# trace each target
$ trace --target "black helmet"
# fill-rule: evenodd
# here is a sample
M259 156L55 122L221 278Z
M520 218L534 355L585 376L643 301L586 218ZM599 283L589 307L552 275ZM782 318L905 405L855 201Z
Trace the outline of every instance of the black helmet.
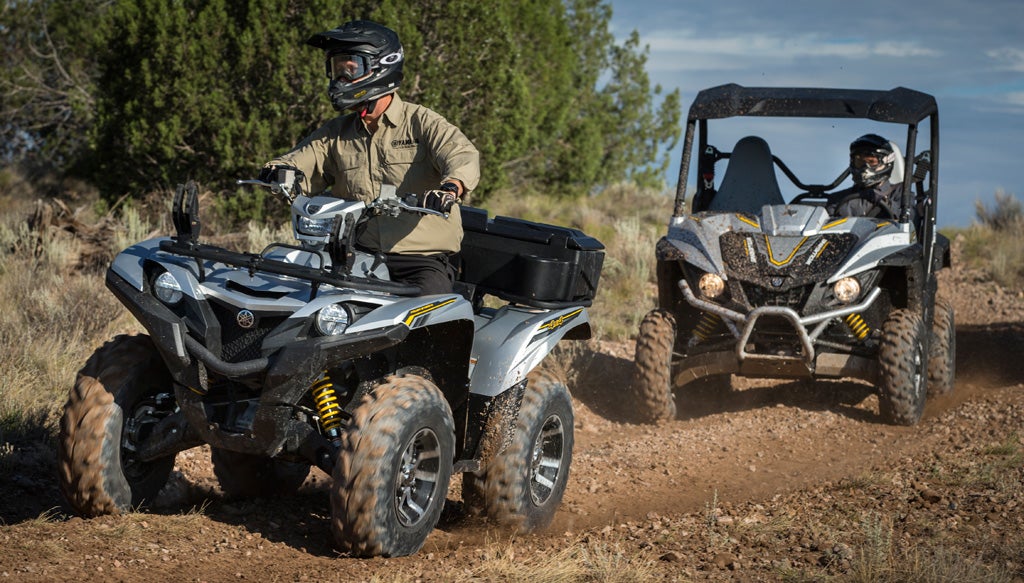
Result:
M876 134L866 134L853 141L850 145L850 169L854 184L861 187L872 187L888 179L893 171L896 154L891 143L886 139Z
M329 79L328 95L335 109L339 111L351 109L360 104L397 91L403 77L404 52L398 36L393 30L371 21L355 20L344 24L334 29L316 34L307 40L307 44L326 51L326 73Z

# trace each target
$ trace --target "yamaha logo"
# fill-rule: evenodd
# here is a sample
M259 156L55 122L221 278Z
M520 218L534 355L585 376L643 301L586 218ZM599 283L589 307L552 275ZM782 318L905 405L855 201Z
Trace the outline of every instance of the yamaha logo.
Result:
M247 329L252 328L255 323L255 316L251 311L244 309L238 312L236 316L236 323L242 328Z

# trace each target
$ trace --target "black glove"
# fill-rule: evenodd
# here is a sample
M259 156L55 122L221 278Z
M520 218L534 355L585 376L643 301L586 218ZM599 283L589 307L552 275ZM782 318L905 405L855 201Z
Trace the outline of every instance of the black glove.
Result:
M458 186L450 182L446 182L437 189L430 190L422 194L418 205L424 208L448 214L452 207L458 200Z
M273 165L264 167L261 169L257 178L262 182L271 183L287 184L291 186L296 182L301 183L305 177L303 172L296 167L287 165ZM292 181L287 181L287 171L294 172Z

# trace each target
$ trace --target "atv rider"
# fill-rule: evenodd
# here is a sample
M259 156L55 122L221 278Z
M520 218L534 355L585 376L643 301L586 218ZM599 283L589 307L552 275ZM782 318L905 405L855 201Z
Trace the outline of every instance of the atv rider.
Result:
M301 170L303 192L318 193L330 188L333 196L370 202L378 196L382 185L395 185L399 194L416 193L421 206L447 213L447 217L403 212L396 217L381 215L371 218L357 237L356 244L370 252L383 254L393 280L419 286L423 295L450 293L455 274L450 257L460 250L463 233L458 201L479 184L479 151L459 129L428 108L403 101L396 92L403 78L404 52L398 36L393 30L372 21L356 20L313 36L306 43L325 51L329 97L336 111L343 112L302 140L294 149L266 164L259 178L268 182L279 167Z
M898 153L894 149L890 141L876 134L866 134L853 141L850 145L850 170L854 186L834 193L829 196L831 214L841 216L862 216L894 219L898 218L897 206L901 203L902 184L894 184L890 181Z

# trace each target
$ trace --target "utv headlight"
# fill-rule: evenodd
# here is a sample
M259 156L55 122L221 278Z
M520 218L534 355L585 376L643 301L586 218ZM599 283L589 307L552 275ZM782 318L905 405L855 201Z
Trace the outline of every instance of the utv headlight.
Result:
M845 277L836 282L833 287L833 293L838 301L845 304L853 301L860 295L861 289L860 283L856 278L850 277Z
M716 298L722 295L725 289L725 282L718 274L706 273L701 276L699 283L700 293L705 297L712 299Z
M297 225L297 229L300 234L311 236L320 237L327 236L330 232L333 220L333 218L326 218L316 219L299 215Z
M349 313L345 308L338 304L330 304L321 309L317 315L316 322L317 331L326 336L337 335L343 333L351 321L351 317Z
M165 271L158 276L154 281L154 292L157 298L164 303L169 305L173 305L179 302L183 297L183 293L179 283L170 273Z

